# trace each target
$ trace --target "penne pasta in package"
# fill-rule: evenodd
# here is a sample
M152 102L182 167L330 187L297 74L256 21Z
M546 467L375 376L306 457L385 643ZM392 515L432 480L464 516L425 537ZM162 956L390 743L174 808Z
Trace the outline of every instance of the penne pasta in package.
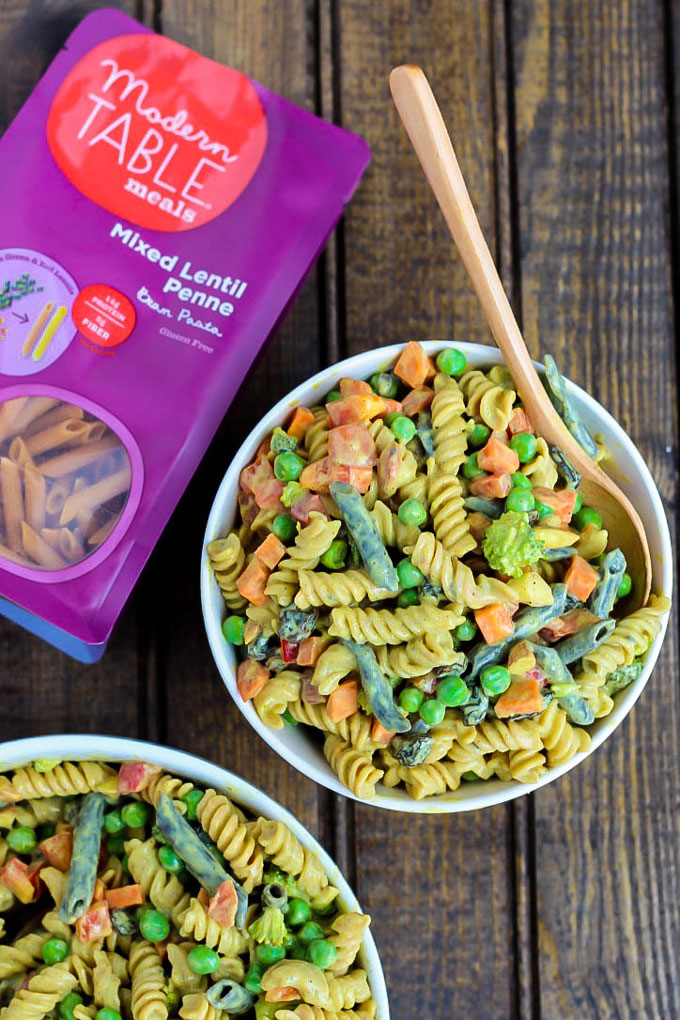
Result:
M82 661L96 661L145 562L252 361L281 318L349 200L369 159L368 148L360 138L309 115L245 76L153 33L117 10L89 14L74 31L1 141L0 176L4 210L0 232L0 612Z

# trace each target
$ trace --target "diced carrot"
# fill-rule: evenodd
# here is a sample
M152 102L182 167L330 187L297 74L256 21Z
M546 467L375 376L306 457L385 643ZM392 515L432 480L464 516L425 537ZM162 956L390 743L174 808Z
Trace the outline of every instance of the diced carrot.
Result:
M371 732L371 738L374 743L387 745L395 735L395 732L386 730L378 720L374 719Z
M342 399L334 401L326 405L330 423L333 427L348 424L365 422L385 413L385 399L371 392L351 395Z
M512 488L512 482L511 475L507 473L502 473L479 477L470 482L469 488L472 495L479 496L485 498L505 498Z
M357 423L331 428L328 435L328 456L331 464L353 467L361 467L372 466L376 460L376 451L374 439L364 424Z
M547 641L552 642L574 634L593 623L597 622L598 617L585 608L575 608L565 614L552 620L539 631L539 636Z
M227 928L234 924L237 910L238 900L234 882L230 879L223 881L211 898L208 909L208 915L221 926Z
M391 398L384 397L385 409L383 414L394 413L402 413L403 407L401 402ZM379 415L376 417L380 417L383 415Z
M93 895L93 901L100 901L105 899L106 887L101 879L97 878L95 882L95 887Z
M560 490L556 491L545 487L539 487L537 486L533 488L533 494L536 500L541 502L552 508L555 514L563 524L568 524L571 520L578 495L576 490Z
M286 553L286 549L282 542L271 532L264 541L259 545L255 551L255 555L266 568L273 570Z
M467 519L471 536L476 542L478 546L480 546L485 533L490 526L492 522L490 518L483 514L478 512L474 512L469 514Z
M511 716L535 713L541 711L543 702L541 689L541 685L538 679L531 677L513 680L508 688L498 699L494 705L494 711L499 718L506 718Z
M576 555L571 560L570 565L564 577L564 582L570 594L584 603L598 583L598 572L582 556Z
M414 389L422 386L434 370L431 361L422 346L417 341L410 341L402 351L394 368L394 372L405 384Z
M478 461L479 467L492 474L500 474L507 473L511 474L519 469L519 455L506 444L491 436L484 447L478 452Z
M369 466L363 467L358 467L342 465L333 465L331 468L331 479L334 481L339 481L347 483L353 486L359 492L363 494L367 492L370 487L373 476L373 468Z
M330 638L318 636L313 636L300 641L297 659L297 664L303 666L315 666L321 654L330 642Z
M244 701L252 700L264 687L270 677L270 673L265 666L256 660L252 659L246 659L239 664L237 671L237 687L241 696Z
M426 386L422 386L411 390L406 396L402 402L402 413L410 417L419 412L429 408L434 397L434 390Z
M253 604L260 606L264 605L267 599L265 589L270 572L255 556L237 580L237 587L241 595Z
M326 705L327 714L332 723L336 723L354 714L358 709L358 687L356 681L348 681L339 685L328 697Z
M34 887L28 875L28 866L15 857L10 859L0 871L0 883L12 892L20 902L26 904L32 902L34 895Z
M299 1000L301 997L299 992L296 988L287 986L277 986L267 990L265 997L265 1002L281 1002Z
M521 408L515 408L510 419L508 430L511 436L520 433L534 433L533 428L526 412Z
M300 443L308 430L314 422L315 418L313 413L309 408L302 406L298 406L295 410L292 418L287 430L288 434L294 438Z
M344 377L339 380L339 389L342 397L347 397L352 395L365 393L372 394L373 391L369 383L349 377Z
M106 890L105 897L110 909L125 908L141 904L145 902L145 895L142 887L138 884L132 884L118 888Z
M67 871L69 867L72 853L72 830L69 826L66 830L56 833L39 844L40 850L47 860L50 865L62 871Z
M300 484L306 488L318 493L328 493L330 481L332 481L330 457L325 457L307 465L303 470L300 476Z
M76 934L79 941L85 943L97 941L111 934L113 930L107 900L92 902L90 907L80 916L75 921Z
M513 634L515 629L512 617L506 605L502 603L495 603L474 611L475 620L487 644L494 644Z

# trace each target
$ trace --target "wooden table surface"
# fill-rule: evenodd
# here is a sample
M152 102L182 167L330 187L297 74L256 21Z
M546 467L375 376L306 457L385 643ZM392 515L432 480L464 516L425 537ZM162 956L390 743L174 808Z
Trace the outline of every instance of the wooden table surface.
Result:
M349 210L279 334L245 384L149 563L100 665L81 667L5 621L0 622L0 739L63 731L109 733L160 741L212 759L246 776L293 810L335 856L372 917L396 1020L580 1020L680 1018L680 698L677 629L672 625L655 673L636 708L612 738L577 770L532 796L477 814L430 817L383 812L332 796L290 768L254 735L226 694L210 656L199 609L198 568L202 531L213 494L234 450L264 410L313 371L345 355L406 338L490 339L462 269L390 101L386 76L393 64L419 62L431 76L479 214L533 353L547 352L609 409L637 443L654 475L673 526L678 512L677 382L674 348L674 299L678 299L678 161L680 82L680 0L231 0L129 0L120 5L157 30L251 75L286 97L365 136L374 159ZM77 0L0 0L0 129L9 123L70 30L96 3Z

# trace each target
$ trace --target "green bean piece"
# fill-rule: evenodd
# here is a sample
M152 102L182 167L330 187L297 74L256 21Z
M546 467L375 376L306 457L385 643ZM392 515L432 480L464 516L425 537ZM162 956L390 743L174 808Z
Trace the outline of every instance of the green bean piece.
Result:
M417 419L416 431L427 457L434 457L434 436L431 415L427 412L418 412Z
M581 476L561 449L556 446L551 446L550 452L556 467L558 474L564 482L567 489L577 489L581 481Z
M527 643L535 657L537 664L546 677L549 683L555 682L561 684L566 683L570 684L574 682L571 674L566 665L562 660L555 648L536 644L529 641Z
M541 559L550 562L554 562L572 558L576 553L574 547L561 547L563 548L544 549L541 554Z
M558 705L565 711L570 722L575 725L582 726L590 725L594 720L594 712L580 693L571 693L558 698Z
M626 560L621 550L615 549L607 553L600 567L598 583L586 603L587 608L595 615L601 619L606 619L612 612L620 583L626 569Z
M330 493L342 515L348 530L355 542L371 580L376 586L395 593L399 590L399 581L397 573L383 544L375 523L368 511L359 492L349 484L338 482L330 482Z
M432 748L434 742L432 736L428 732L405 737L398 736L393 738L390 744L390 750L402 766L406 768L413 768L425 762Z
M599 646L610 636L616 625L616 620L601 620L584 628L554 645L554 649L558 654L565 665L575 662Z
M243 888L215 859L194 830L177 810L172 801L165 793L160 793L156 811L156 821L159 828L196 880L213 896L224 881L232 880L236 891L238 902L235 923L237 928L243 929L248 902L248 896Z
M492 519L499 519L504 511L504 502L499 499L489 499L481 497L469 496L464 499L464 508L472 512L481 513Z
M93 898L97 874L101 840L101 833L104 810L106 802L102 794L90 793L83 798L82 805L77 816L73 833L73 847L67 882L60 910L60 919L66 923L71 924L87 910Z
M206 996L212 1005L220 1010L228 1011L229 1014L238 1015L245 1013L252 1009L256 998L246 988L230 979L223 979L215 984L207 991Z
M547 390L552 401L570 433L589 456L593 458L597 455L598 449L595 441L576 410L565 379L559 371L554 360L550 355L545 355L544 360L546 370L545 377L548 384Z
M349 640L342 641L353 653L356 659L360 674L363 689L375 717L386 730L397 733L408 732L411 728L411 724L396 705L392 687L388 680L384 677L380 669L373 649L368 645L356 643Z

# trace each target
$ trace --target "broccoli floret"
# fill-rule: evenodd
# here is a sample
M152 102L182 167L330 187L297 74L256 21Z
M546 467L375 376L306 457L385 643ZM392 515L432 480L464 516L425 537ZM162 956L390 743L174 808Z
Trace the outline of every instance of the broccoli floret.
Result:
M604 688L607 694L612 695L623 689L639 678L644 667L644 658L637 658L629 665L623 666L611 673L607 678Z
M288 892L289 896L298 896L299 892L294 877L275 867L271 867L264 873L263 880L263 884L278 884Z
M169 1013L174 1013L178 1008L182 1000L182 996L177 987L173 983L171 979L168 983L166 993L166 1005Z
M486 532L483 544L483 552L491 568L507 576L517 578L521 577L525 569L530 566L540 558L543 548L543 543L537 540L531 527L526 513L507 511L497 520L493 521Z
M265 908L261 916L254 921L248 928L248 932L256 942L274 946L281 946L288 933L285 923L283 912L279 907L271 906Z

